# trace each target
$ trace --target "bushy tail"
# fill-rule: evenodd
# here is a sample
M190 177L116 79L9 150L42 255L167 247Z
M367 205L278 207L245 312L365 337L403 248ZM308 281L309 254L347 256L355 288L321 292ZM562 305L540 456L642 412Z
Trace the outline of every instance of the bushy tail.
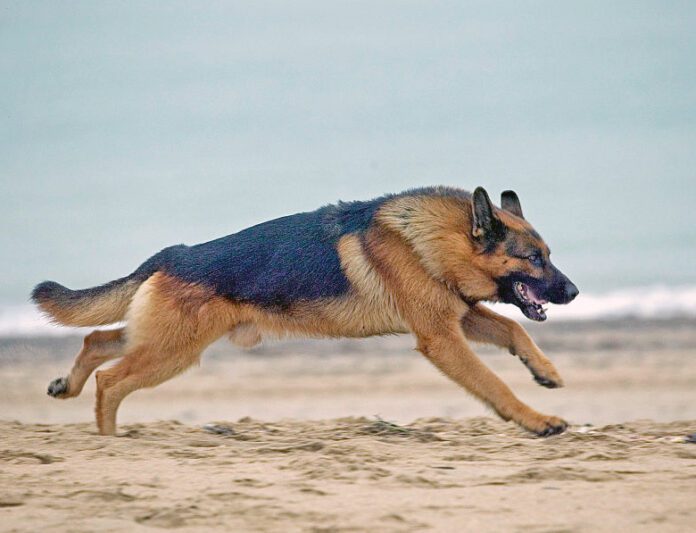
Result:
M127 309L134 294L144 280L130 276L125 278L118 279L97 287L81 290L72 290L52 281L46 281L41 283L34 288L31 297L38 307L56 323L68 326L93 326L109 324L122 320L125 316Z
M124 319L129 305L139 286L155 272L178 258L188 247L181 245L176 245L164 249L147 260L130 275L99 286L82 290L72 290L52 281L42 282L34 288L31 297L38 307L56 323L68 326L94 326L110 324Z

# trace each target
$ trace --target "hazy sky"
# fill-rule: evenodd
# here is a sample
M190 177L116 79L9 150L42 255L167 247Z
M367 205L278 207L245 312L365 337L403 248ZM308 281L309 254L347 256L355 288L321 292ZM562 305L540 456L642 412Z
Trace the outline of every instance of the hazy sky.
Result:
M172 243L204 241L271 217L313 208L338 199L362 199L415 186L442 183L470 189L484 184L495 198L506 188L517 189L529 218L550 243L558 262L592 287L655 282L696 282L696 2L687 2L183 2L4 2L0 3L0 258L3 262L0 300L22 300L33 283L49 277L74 286L95 284L126 274L154 251Z

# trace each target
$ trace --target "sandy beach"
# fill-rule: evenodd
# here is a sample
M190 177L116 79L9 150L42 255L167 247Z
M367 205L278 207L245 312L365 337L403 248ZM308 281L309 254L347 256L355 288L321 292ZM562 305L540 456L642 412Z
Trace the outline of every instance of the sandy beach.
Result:
M685 440L696 428L696 321L677 320L552 323L528 328L566 379L566 388L552 391L537 386L516 357L488 347L476 347L484 360L528 403L539 410L565 417L572 425L567 434L542 440L498 419L436 371L414 349L409 336L350 341L285 341L243 352L223 340L207 350L200 367L153 390L141 391L127 398L121 410L119 438L97 437L92 418L94 385L92 379L79 399L60 401L45 396L47 382L66 372L80 343L79 337L6 339L0 340L0 420L0 531L131 531L159 528L232 531L464 531L609 531L627 527L634 531L685 531L696 522L696 445Z

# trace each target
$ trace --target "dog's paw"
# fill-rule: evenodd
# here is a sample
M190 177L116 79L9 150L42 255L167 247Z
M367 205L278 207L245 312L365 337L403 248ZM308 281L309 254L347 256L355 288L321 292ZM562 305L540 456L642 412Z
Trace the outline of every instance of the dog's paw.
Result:
M532 430L538 437L547 437L563 433L568 427L568 423L562 419L554 416L544 417L544 419L538 427Z
M553 365L549 361L544 365L542 361L535 364L527 360L523 360L523 362L527 367L531 373L535 382L547 388L560 388L564 386L563 380Z
M49 385L47 390L47 394L55 398L63 398L67 397L68 389L69 389L67 377L61 377L53 380Z
M544 387L552 389L556 388L560 388L564 386L562 379L557 375L554 377L550 377L541 375L534 373L533 378L535 382Z

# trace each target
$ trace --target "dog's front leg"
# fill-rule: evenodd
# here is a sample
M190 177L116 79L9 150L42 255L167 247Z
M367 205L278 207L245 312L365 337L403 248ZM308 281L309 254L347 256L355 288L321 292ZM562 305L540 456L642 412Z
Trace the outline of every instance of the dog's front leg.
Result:
M535 381L544 387L553 388L563 387L563 381L551 361L547 358L530 337L523 327L516 322L492 311L481 304L477 304L462 318L461 323L462 330L467 338L473 341L487 343L508 349L512 355L517 355L533 375Z
M545 415L534 410L519 400L505 383L480 361L467 344L455 321L450 327L439 327L435 330L416 332L419 350L436 366L449 377L493 409L503 420L512 420L524 428L541 436L546 436L560 433L566 429L567 423L558 417Z

